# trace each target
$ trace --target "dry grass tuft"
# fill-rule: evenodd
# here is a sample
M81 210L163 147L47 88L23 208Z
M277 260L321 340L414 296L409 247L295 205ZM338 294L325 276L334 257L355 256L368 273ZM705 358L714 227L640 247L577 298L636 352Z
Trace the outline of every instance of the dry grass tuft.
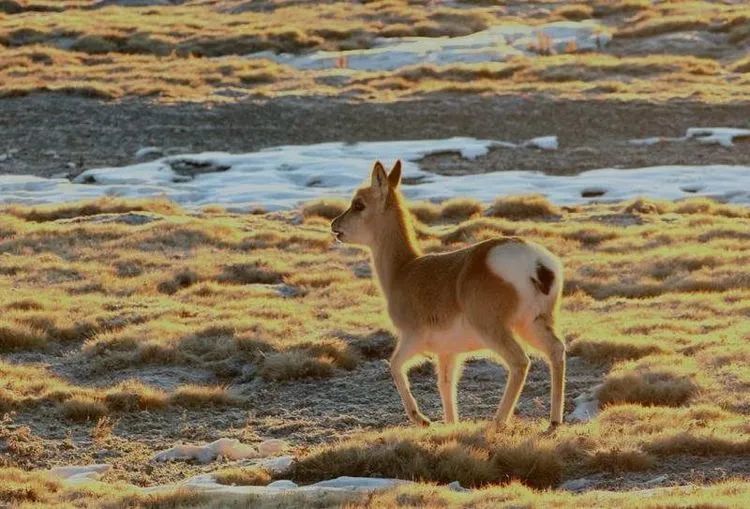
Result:
M248 263L236 264L224 267L221 274L217 278L218 282L240 284L246 285L249 284L277 284L283 282L283 274L273 270L256 262L257 263Z
M559 217L562 213L560 209L547 200L544 196L536 194L527 195L498 198L493 204L488 211L488 215L495 217L499 217L514 220L522 220L544 218Z
M331 220L343 213L348 207L348 203L345 199L327 198L305 203L302 208L302 213L304 218L320 217Z
M269 471L263 468L255 466L249 467L238 467L223 469L218 471L214 474L216 481L220 484L242 486L264 486L268 484L272 481L272 476Z
M612 448L599 450L594 452L587 462L588 467L600 471L625 472L648 470L656 465L656 457L638 449L628 449Z
M482 204L477 200L469 198L452 198L441 203L441 218L452 222L465 220L480 215L483 209Z
M593 18L594 10L591 6L583 4L572 4L570 5L566 5L559 7L552 12L552 15L569 20L576 21Z
M75 396L61 403L61 408L62 412L65 417L74 421L94 421L108 414L108 409L105 403L99 399L87 396L79 397Z
M437 204L426 201L421 201L419 202L412 202L408 204L408 209L419 222L431 224L441 218L441 207Z
M22 324L14 324L4 325L0 323L0 351L28 350L39 349L45 347L48 341L43 333L29 326Z
M39 222L56 221L62 219L93 216L101 214L118 214L130 212L149 212L166 215L182 214L182 210L178 205L165 199L125 199L105 197L93 200L77 202L29 207L9 206L2 210L9 214L30 221Z
M549 487L559 482L562 475L562 463L549 443L524 436L521 431L495 434L477 425L467 424L458 429L446 428L425 431L414 429L393 429L378 433L363 434L335 445L315 448L293 465L291 478L304 482L332 478L343 475L368 476L374 475L419 481L445 483L457 480L464 486L471 487L509 482L514 479L536 487Z
M268 380L281 381L309 378L327 378L333 376L336 368L351 370L359 364L359 355L357 350L338 339L324 339L314 343L310 342L300 344L288 351L269 354L263 361L260 373L262 377Z
M732 65L731 69L733 72L744 73L750 73L750 56L736 61Z
M671 205L665 202L643 198L639 198L627 203L623 209L623 212L631 214L663 214L671 209Z
M16 506L26 503L41 503L45 501L51 496L63 490L60 482L49 477L42 473L35 473L25 472L16 468L0 468L0 502L12 506Z
M584 338L578 339L572 343L569 349L570 355L579 356L592 362L601 363L610 363L625 360L634 360L653 354L664 353L664 349L657 344L655 344L648 338L626 337L622 338L612 337L605 339L592 339Z
M136 380L128 380L119 384L107 392L104 399L105 403L111 410L127 412L145 410L154 410L164 408L167 403L167 397L164 392L144 384Z
M195 284L199 281L199 277L193 270L185 269L178 272L170 279L160 282L157 287L158 291L163 294L172 295L178 292L179 290L187 288Z
M645 362L633 361L619 365L607 377L597 394L602 405L628 403L636 403L644 405L659 405L675 407L685 405L699 390L692 374L683 367L684 363L678 358L673 358L672 362L667 361L656 364L656 358L647 358Z
M177 405L186 408L196 408L210 406L225 406L233 404L235 400L228 392L225 387L215 386L208 386L187 385L177 388L170 397L170 401L173 405Z

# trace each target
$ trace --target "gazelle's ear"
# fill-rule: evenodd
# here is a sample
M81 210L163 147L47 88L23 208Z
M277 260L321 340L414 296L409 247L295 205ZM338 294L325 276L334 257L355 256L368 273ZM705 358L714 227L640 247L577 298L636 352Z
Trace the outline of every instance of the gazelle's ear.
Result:
M372 172L371 179L371 186L373 189L381 194L385 194L387 192L387 188L388 184L386 172L381 162L377 161L374 165Z
M400 181L401 177L401 171L402 165L400 160L397 160L388 176L388 179L390 187L395 189L398 185Z

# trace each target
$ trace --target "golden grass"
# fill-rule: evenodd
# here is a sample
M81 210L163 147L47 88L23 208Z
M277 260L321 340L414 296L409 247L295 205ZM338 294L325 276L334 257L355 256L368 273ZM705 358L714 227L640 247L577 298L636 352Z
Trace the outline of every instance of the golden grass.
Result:
M270 483L272 479L272 475L267 470L260 467L234 467L220 470L214 474L216 482L221 484L243 486L251 485L256 486L264 486Z
M452 198L441 203L441 218L453 222L466 220L479 215L483 211L483 206L478 200L470 198Z
M517 421L505 428L497 429L494 424L465 423L455 426L434 426L430 428L395 428L360 434L355 437L313 448L295 463L290 474L293 479L303 482L314 481L342 475L383 476L443 484L457 480L465 487L478 487L516 482L538 488L554 486L563 478L577 478L591 472L620 472L649 470L661 459L686 454L714 456L745 454L750 448L750 439L736 427L744 418L725 413L715 407L698 407L678 410L659 407L647 408L636 404L609 407L593 423L570 425L547 434L544 421Z
M747 21L750 11L747 5L703 1L654 4L638 0L610 2L584 1L566 5L552 4L546 17L522 12L512 15L494 4L457 8L442 4L426 7L399 0L359 3L332 1L318 5L301 2L276 2L264 9L239 8L212 1L146 8L113 6L99 9L80 9L85 3L45 3L41 12L8 15L0 18L0 98L51 91L109 100L127 96L152 97L162 101L229 101L236 97L299 95L330 96L343 94L370 99L389 100L431 93L548 93L568 97L603 97L625 100L692 98L710 102L749 100L747 80L727 79L731 72L747 72L741 49L750 36ZM267 60L249 60L243 55L260 51L298 53L315 50L347 50L373 47L377 38L420 36L461 36L501 23L539 23L565 19L584 19L599 17L624 44L637 39L694 30L726 34L727 40L719 56L709 53L702 58L680 55L636 54L622 58L606 54L542 51L543 55L497 63L438 66L424 65L392 72L355 72L350 80L326 79L341 72L336 68L302 72Z
M695 507L728 508L741 507L750 493L750 484L741 479L705 486L678 487L661 490L647 497L631 492L619 492L597 491L580 494L558 491L537 491L516 483L506 487L498 488L494 487L463 493L456 492L447 488L430 485L410 485L374 495L348 505L352 508L440 507L465 508L487 508L550 507L565 509L614 507L626 509L652 509L670 507Z
M25 502L43 502L56 493L62 490L62 486L60 482L50 478L42 473L30 473L14 468L0 468L0 503L11 505L19 505Z
M234 398L228 393L226 388L222 387L188 385L180 387L174 391L170 398L170 403L187 408L199 408L209 406L222 406L234 403Z
M519 480L529 485L542 488L556 485L562 477L563 464L548 441L531 439L525 432L517 428L497 433L475 424L466 424L459 428L447 427L424 432L416 428L388 430L380 433L365 434L333 446L329 445L316 448L294 464L291 474L292 478L303 482L316 481L345 475L368 476L375 475L426 482L448 483L457 480L464 486L473 487Z
M489 209L488 214L495 217L499 217L514 220L523 220L535 218L548 218L561 215L560 209L551 203L542 195L531 195L506 197L497 199Z
M517 481L540 487L595 473L649 470L679 455L730 456L750 452L746 416L750 406L747 343L750 333L747 317L750 282L740 268L750 262L748 210L700 199L672 203L649 200L558 210L536 196L499 199L504 211L498 218L471 201L454 204L413 204L414 213L430 226L420 225L420 235L432 250L450 249L503 234L520 236L545 244L564 259L567 282L559 326L569 341L569 353L600 364L607 370L599 395L605 409L592 423L567 426L546 436L543 421L516 420L510 429L499 431L483 422L425 430L398 428L355 434L339 442L302 451L292 477L303 482L339 475L386 475L433 482L461 481L465 486L486 486ZM366 360L387 358L394 342L376 284L354 271L368 259L364 250L333 246L325 213L309 213L304 224L294 224L295 213L265 215L187 214L171 204L123 201L38 208L14 207L1 210L3 270L0 274L0 308L3 312L0 342L4 350L50 352L63 345L71 350L66 357L86 379L94 380L123 367L183 367L213 375L229 386L241 377L258 377L258 384L294 384L299 378L342 377ZM214 407L212 413L243 402L225 387L178 387L167 391L134 380L90 386L56 376L40 366L0 363L0 412L14 412L26 419L51 410L68 422L88 426L101 440L116 443L118 431L96 430L106 417L115 421L127 413L179 411ZM17 461L47 439L18 433L9 456ZM102 214L127 214L134 210L146 211L153 220L144 224L99 220ZM164 294L159 285L192 270L194 283ZM513 484L508 489L526 497L559 497L557 493L530 492ZM228 482L250 482L254 473L232 472ZM564 498L560 504L574 504L578 498Z
M120 412L134 412L144 410L161 410L172 404L176 407L189 408L228 405L236 402L224 387L182 385L170 393L148 386L136 380L127 380L110 388L101 389L79 386L52 375L42 368L11 364L0 360L0 412L21 411L34 411L51 404L56 407L62 416L73 421L95 421L101 417Z
M102 214L119 214L129 212L153 212L159 214L176 214L181 212L181 208L174 203L167 200L157 199L131 199L127 200L116 198L107 197L79 202L72 202L62 205L43 205L28 207L7 206L5 212L25 220L37 222L55 221L61 219L67 219L85 217Z
M321 217L325 219L331 220L341 214L347 209L349 205L347 201L343 199L330 198L326 198L305 203L302 208L302 213L305 218L317 217Z

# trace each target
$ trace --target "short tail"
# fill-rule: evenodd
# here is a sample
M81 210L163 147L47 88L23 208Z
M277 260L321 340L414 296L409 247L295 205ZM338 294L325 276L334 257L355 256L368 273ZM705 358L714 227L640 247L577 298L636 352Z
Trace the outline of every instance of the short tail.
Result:
M553 271L545 265L542 261L538 261L537 264L535 277L531 278L532 282L537 289L537 290L546 295L549 295L555 280L555 275Z

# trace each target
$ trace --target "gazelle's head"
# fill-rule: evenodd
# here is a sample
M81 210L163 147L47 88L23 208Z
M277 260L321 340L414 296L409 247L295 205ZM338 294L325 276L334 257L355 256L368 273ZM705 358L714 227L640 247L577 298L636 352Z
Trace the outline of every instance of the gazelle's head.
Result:
M350 207L333 221L331 227L338 241L345 243L373 246L376 239L376 234L386 228L388 216L399 206L396 197L396 189L401 179L401 163L399 159L388 175L382 165L378 160L373 167L370 186L361 188L355 192Z

